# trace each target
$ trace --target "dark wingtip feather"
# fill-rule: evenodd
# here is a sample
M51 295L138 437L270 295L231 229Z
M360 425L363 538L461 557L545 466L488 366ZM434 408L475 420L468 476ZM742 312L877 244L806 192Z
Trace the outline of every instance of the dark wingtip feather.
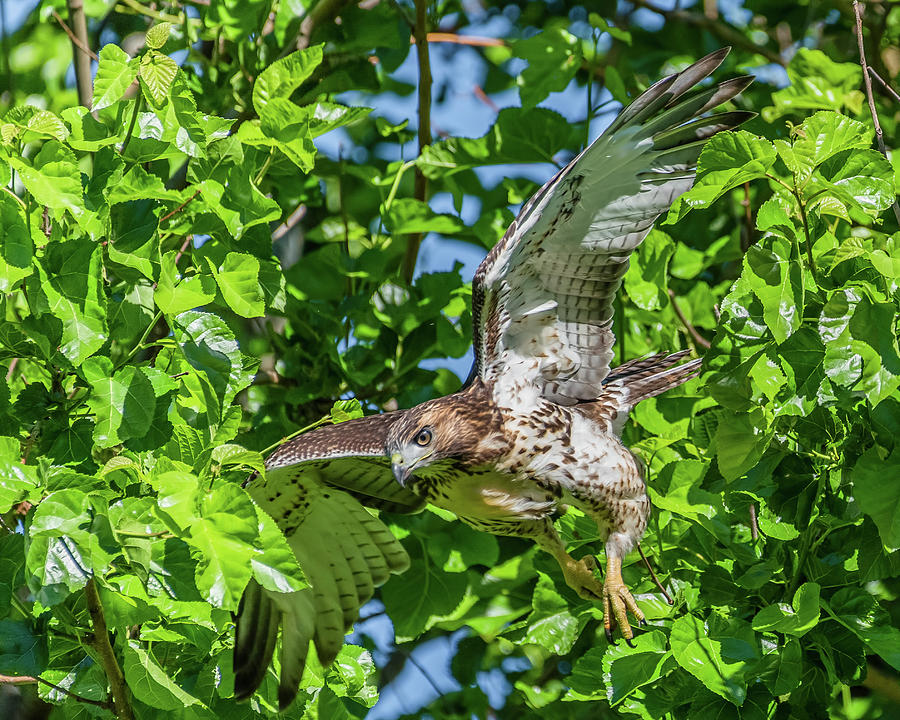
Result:
M235 674L235 698L240 701L249 698L261 684L270 663L274 650L279 618L277 610L257 582L251 579L241 599L236 619L235 644L233 655L233 670Z

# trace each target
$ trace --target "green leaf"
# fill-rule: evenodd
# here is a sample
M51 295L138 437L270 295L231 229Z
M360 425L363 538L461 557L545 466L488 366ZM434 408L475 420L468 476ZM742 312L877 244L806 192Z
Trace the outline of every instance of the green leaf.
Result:
M284 536L270 515L254 504L258 526L258 537L255 543L251 564L253 578L265 588L277 592L293 592L308 586L302 570L298 564L295 556Z
M822 600L823 607L831 612L841 624L846 627L870 649L896 670L900 671L900 629L894 626L889 616L873 597L863 590L853 587L844 587L836 592L827 604Z
M161 22L156 24L147 31L145 37L145 41L148 48L155 50L162 48L168 39L171 28L171 24L167 22Z
M543 573L539 573L532 600L533 612L527 617L527 631L522 642L537 644L553 654L563 655L570 651L590 618L588 613L574 613L566 598L557 591L551 578Z
M88 399L88 405L96 416L93 437L98 447L110 447L131 438L141 438L147 433L154 415L156 399L153 387L147 376L134 366L127 366L113 373L111 360L104 357L94 357L86 360L82 367L85 378L91 385L92 391Z
M754 630L761 631L778 632L798 637L802 637L818 623L819 617L819 596L820 588L818 584L809 582L803 584L795 593L792 604L779 603L766 606L756 614L752 624Z
M84 217L86 212L82 195L81 176L74 153L55 139L45 143L34 159L33 164L29 164L26 160L15 157L9 157L9 164L18 174L21 181L37 202L50 208L68 210L76 219Z
M875 523L885 549L890 553L900 548L900 484L892 482L885 482L885 477L896 477L900 469L900 446L886 458L882 459L876 448L871 448L862 455L856 463L851 473L853 484L853 495L863 512L870 516Z
M723 643L710 637L708 625L693 615L687 614L676 619L673 623L670 638L670 645L674 657L679 664L703 683L705 687L739 707L746 697L746 685L741 676L744 667L741 663L725 662L722 656Z
M11 197L4 193L0 197L0 293L11 293L19 281L33 273L33 244L24 215L23 208Z
M258 535L256 509L245 491L235 485L219 485L200 499L200 517L190 525L189 544L199 552L196 557L198 563L195 575L197 586L204 598L214 606L236 611L244 589L251 576L251 560L255 553L254 544Z
M445 178L459 172L479 166L512 163L552 162L554 155L565 146L571 133L571 126L560 114L544 108L503 108L498 114L496 124L481 138L450 138L425 147L416 163L428 178Z
M172 681L167 673L159 664L153 656L136 641L130 640L124 648L124 660L123 671L128 688L138 700L151 707L166 711L182 710L187 707L196 706L205 707L201 701L184 690Z
M98 68L94 79L93 96L91 110L95 112L110 106L122 98L125 92L137 78L139 66L137 61L130 58L128 54L115 44L107 44L100 50Z
M565 89L581 65L582 60L581 43L580 39L561 28L548 28L528 38L513 42L511 47L514 55L527 61L528 65L517 78L522 107L533 107L543 100L552 92L559 92Z
M210 263L213 274L224 299L234 312L243 317L261 317L264 313L264 300L259 281L259 261L251 255L245 253L229 252L220 268L216 269L214 265Z
M799 641L794 638L789 638L783 647L774 649L763 658L757 671L768 689L774 697L785 695L797 688L801 681L802 665L802 650Z
M725 480L736 480L757 464L761 458L772 437L772 433L745 414L737 414L725 413L720 419L716 432L716 440L718 467Z
M5 512L14 504L29 498L38 484L36 467L25 465L21 462L21 453L19 441L13 438L0 436L0 512Z
M669 302L667 278L668 263L675 249L672 239L665 233L653 228L632 258L624 279L624 285L630 299L640 308L646 310L658 310L667 306Z
M693 188L676 200L666 219L665 224L674 223L686 215L691 209L708 207L727 191L749 181L765 176L775 163L777 151L770 141L741 130L734 132L720 132L707 142L702 151L698 163L697 177Z
M24 623L2 620L0 624L0 673L11 675L34 676L40 675L44 670L48 661L47 636L43 633L36 633Z
M26 282L33 314L37 317L49 312L63 323L59 351L74 365L78 365L104 345L109 334L106 325L106 297L103 291L101 273L102 251L100 246L86 238L50 243L45 249L44 257L36 266L38 273L29 277Z
M632 647L624 643L603 647L592 647L575 663L569 681L572 691L584 697L601 697L607 700L611 706L616 706L639 688L657 680L671 655L666 647L666 635L657 629L635 635Z
M402 234L435 232L445 234L455 234L464 228L463 224L459 219L447 214L437 214L424 202L411 198L402 198L394 201L383 215L386 228L394 234Z
M193 275L181 278L175 265L176 251L172 250L162 255L159 281L154 294L154 299L160 310L170 316L176 316L186 311L203 306L213 301L216 295L216 283L214 277L206 274Z
M139 75L145 97L154 105L158 106L164 103L169 94L178 71L178 66L173 59L154 50L150 50L141 58Z
M861 69L857 62L836 62L820 50L800 47L787 67L789 85L771 95L775 106L764 107L761 114L766 122L771 123L778 117L790 113L806 115L808 111L821 109L839 111L846 107L852 115L860 112L865 99L860 89L862 80Z
M795 184L802 185L809 179L814 169L830 158L845 150L853 148L867 148L872 142L873 130L860 122L834 112L821 111L806 119L796 131L794 141L790 144L782 140L774 141L779 156L788 168L795 176Z
M781 344L795 331L799 328L802 320L804 305L804 291L801 262L799 257L792 257L792 247L790 241L780 238L772 237L765 247L762 243L751 246L745 256L744 269L753 292L760 300L763 306L763 316L776 341Z
M415 638L444 616L451 614L463 600L468 583L465 573L445 573L442 568L429 561L420 541L413 536L413 542L405 544L413 566L421 569L416 573L404 573L385 585L381 592L383 601L393 622L398 640Z
M213 315L196 311L186 311L174 318L174 329L176 338L188 363L205 376L218 395L221 405L228 405L235 394L251 383L252 373L244 368L243 357L232 333L221 319Z
M259 115L263 115L263 108L274 98L280 98L289 99L294 90L309 77L316 68L321 64L323 57L323 45L316 45L292 53L285 57L275 61L259 74L253 86L252 97L253 105Z

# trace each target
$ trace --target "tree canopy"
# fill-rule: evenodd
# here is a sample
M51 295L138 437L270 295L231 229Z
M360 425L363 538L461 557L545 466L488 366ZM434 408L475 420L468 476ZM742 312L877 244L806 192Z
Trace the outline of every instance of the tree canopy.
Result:
M460 388L471 343L471 269L454 259L482 255L501 237L519 205L649 84L725 44L734 48L717 77L757 74L735 107L760 113L739 131L719 134L704 148L695 184L637 250L616 305L617 360L692 346L705 359L701 377L635 408L624 440L646 462L653 516L642 546L672 605L633 552L623 572L649 622L630 646L604 639L600 608L569 591L556 564L525 541L479 533L435 509L409 517L383 515L412 558L412 568L383 586L370 613L391 620L393 643L359 632L329 669L310 663L289 718L363 718L419 646L458 630L449 667L423 668L453 686L426 709L434 718L870 718L895 716L900 706L900 219L897 164L889 151L897 132L900 10L890 3L738 2L441 2L421 0L83 0L45 0L30 11L3 1L0 92L0 370L0 683L18 687L0 706L22 717L246 720L277 717L277 680L272 671L249 703L234 702L232 615L251 576L269 590L290 591L306 581L275 523L254 505L241 484L280 440L325 423L410 405ZM571 509L556 525L576 556L602 550L594 523Z

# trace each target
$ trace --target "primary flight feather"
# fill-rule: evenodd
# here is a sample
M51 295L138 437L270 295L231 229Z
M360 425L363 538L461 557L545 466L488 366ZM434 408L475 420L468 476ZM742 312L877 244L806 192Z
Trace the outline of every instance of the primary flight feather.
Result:
M367 506L386 512L415 513L429 503L453 512L463 521L486 532L531 538L558 561L568 584L581 596L602 602L607 636L616 622L626 640L633 636L627 612L642 622L644 617L621 578L622 559L644 535L650 510L640 464L618 437L633 405L678 385L699 372L700 359L681 363L686 351L633 360L611 370L613 301L633 252L668 206L691 186L702 145L717 132L735 127L753 115L745 111L704 114L739 94L752 80L744 76L689 93L720 64L729 50L723 49L654 84L624 109L604 133L534 194L476 272L473 280L474 366L472 378L461 391L405 410L357 419L311 432L280 446L266 462L266 472L247 483L252 497L278 522L311 586L294 593L274 593L250 581L238 612L234 658L236 696L247 697L259 686L275 651L277 632L281 626L279 701L283 709L295 698L311 642L322 664L333 661L362 606L391 574L405 571L410 562L403 548ZM596 522L606 547L606 573L603 582L595 578L593 557L574 561L557 534L550 517L564 504L577 506Z

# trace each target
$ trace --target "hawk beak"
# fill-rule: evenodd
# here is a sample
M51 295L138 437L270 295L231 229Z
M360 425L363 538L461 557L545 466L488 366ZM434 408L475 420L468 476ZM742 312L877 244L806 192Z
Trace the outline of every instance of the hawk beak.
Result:
M400 486L404 488L411 474L411 468L404 464L402 456L398 453L394 453L391 458L392 468L393 475Z

